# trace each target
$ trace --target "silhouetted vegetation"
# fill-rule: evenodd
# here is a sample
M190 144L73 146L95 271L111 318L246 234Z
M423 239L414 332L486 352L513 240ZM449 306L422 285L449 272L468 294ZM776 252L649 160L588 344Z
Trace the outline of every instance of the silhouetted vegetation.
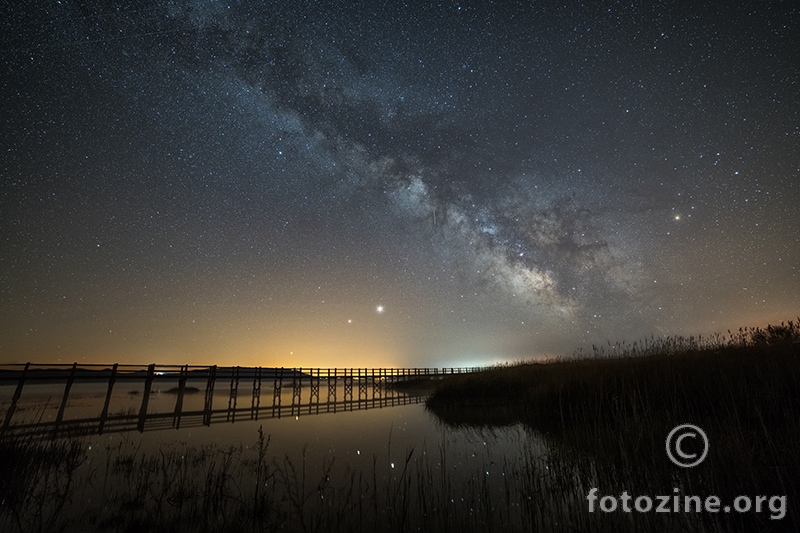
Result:
M449 376L440 383L426 405L447 420L449 408L462 410L472 407L502 406L515 412L514 418L547 429L564 426L567 422L591 421L609 427L642 422L644 417L665 416L671 420L676 415L698 420L735 418L753 424L785 421L788 408L797 408L800 367L800 327L792 321L765 329L753 328L740 330L727 336L650 338L630 344L623 343L594 346L591 354L585 356L579 352L573 358L541 363L527 363L499 367L479 373Z
M78 440L39 442L30 439L10 438L0 438L0 531L57 531L62 523L62 514L70 502L76 483L75 473L86 457Z
M800 355L800 327L793 320L776 327L741 329L726 336L650 338L640 342L594 346L591 354L577 354L573 359L501 367L477 374L448 377L428 401L426 406L449 425L492 425L519 422L544 433L562 451L569 452L579 471L586 473L586 488L607 482L606 495L638 489L643 495L657 487L682 486L704 494L716 494L731 501L740 494L789 494L790 516L779 523L751 514L704 516L722 522L725 528L792 529L798 525L800 463ZM712 450L704 463L692 469L680 469L666 460L665 439L671 429L682 423L696 424L707 432Z
M0 457L29 457L19 467L6 470L0 507L0 532L97 531L112 532L369 531L496 531L503 528L522 531L549 529L551 523L578 525L586 520L578 511L583 503L571 498L573 487L565 494L562 482L571 467L566 463L551 464L522 441L519 453L506 459L491 484L482 471L489 467L477 462L475 475L462 480L453 479L446 448L443 444L433 451L404 449L401 462L393 463L390 455L373 457L371 470L344 469L333 473L334 459L311 465L303 450L299 456L274 458L268 453L269 439L260 429L254 446L206 446L166 445L150 456L124 443L108 448L91 462L80 439L45 443L0 441Z

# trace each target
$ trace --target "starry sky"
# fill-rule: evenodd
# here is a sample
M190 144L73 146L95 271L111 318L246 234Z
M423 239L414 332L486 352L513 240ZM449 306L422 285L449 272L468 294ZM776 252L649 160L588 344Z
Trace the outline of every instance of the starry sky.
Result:
M702 334L793 319L800 315L800 10L794 1L399 2L113 1L35 0L3 4L0 43L2 127L0 142L0 363L34 361L297 366L461 366L569 354L583 346L650 336Z

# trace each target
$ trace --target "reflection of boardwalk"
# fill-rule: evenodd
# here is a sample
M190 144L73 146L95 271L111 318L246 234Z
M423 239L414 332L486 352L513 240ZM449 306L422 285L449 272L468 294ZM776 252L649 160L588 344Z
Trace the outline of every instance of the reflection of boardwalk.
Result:
M0 365L0 384L17 384L0 432L41 438L129 431L140 431L206 425L217 422L307 415L378 408L422 402L422 398L398 391L392 384L418 378L436 379L448 374L474 372L478 368L413 368L351 369L173 366L152 364L146 367L130 365L37 365L29 363L25 365ZM16 424L12 423L26 383L50 384L55 387L63 386L63 395L55 421ZM64 420L64 415L72 386L75 382L108 384L102 409L96 417ZM109 410L113 390L119 381L143 385L142 401L137 413L110 415ZM175 408L169 412L155 413L147 411L154 383L173 387L168 390L176 396ZM189 380L205 382L202 410L184 410L185 395L198 390L186 385ZM242 382L252 387L249 406L240 406L239 391ZM225 393L228 407L214 409L214 399ZM291 386L291 400L285 403L284 390Z

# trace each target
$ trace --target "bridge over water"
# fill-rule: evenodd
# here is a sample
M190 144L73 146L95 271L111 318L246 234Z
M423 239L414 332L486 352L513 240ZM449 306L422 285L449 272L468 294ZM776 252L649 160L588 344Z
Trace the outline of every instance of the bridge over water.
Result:
M285 368L232 366L85 364L60 365L27 363L15 365L0 365L0 387L13 388L0 433L37 438L70 436L135 430L140 431L206 425L216 422L234 422L239 419L275 418L376 408L422 402L423 396L407 393L395 384L415 379L439 379L447 375L477 372L484 368ZM43 387L62 396L55 416L44 417L44 407L38 420L20 419L17 410L27 402L26 393L32 388L41 391ZM85 407L78 416L70 416L70 402L75 396L75 387L83 384L90 384L103 390L97 399L103 399L101 410L87 416ZM119 412L110 411L113 395L122 386L135 388L128 393L138 406ZM174 404L164 401L174 396Z

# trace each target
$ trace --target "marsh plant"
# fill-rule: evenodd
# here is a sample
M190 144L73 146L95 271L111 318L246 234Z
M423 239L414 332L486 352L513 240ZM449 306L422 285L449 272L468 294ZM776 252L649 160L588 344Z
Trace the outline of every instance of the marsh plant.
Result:
M75 474L87 458L79 441L68 441L39 442L26 438L10 439L0 438L0 531L54 531L61 522L62 516L74 500L77 487L81 482Z
M616 482L630 483L630 477L615 475L554 445L541 450L539 434L516 428L517 451L501 457L478 456L469 468L455 468L445 441L430 450L409 448L393 456L402 460L391 464L388 457L374 456L371 469L335 468L335 458L312 463L302 451L297 456L271 457L268 450L269 439L260 432L253 447L237 447L168 445L151 456L125 444L109 449L102 460L94 465L80 452L59 470L59 486L41 492L53 480L52 463L27 472L32 479L27 488L30 495L4 504L0 512L0 527L4 531L153 531L157 532L232 531L459 531L482 532L503 531L721 531L741 529L687 514L631 515L588 513L585 497L590 487L599 485L609 492ZM69 441L67 448L80 451L82 442ZM626 490L641 488L641 484L628 485ZM608 474L608 481L597 482Z
M652 338L637 342L594 346L590 354L579 353L568 359L498 368L479 374L447 378L426 405L450 425L520 423L538 430L577 470L584 493L597 486L605 494L667 494L677 489L683 494L716 495L729 503L740 495L785 495L788 509L779 522L765 514L701 514L699 525L689 521L685 527L728 530L797 530L800 525L798 499L800 474L800 367L800 322L790 321L773 327L740 329L725 336ZM711 443L708 458L696 468L682 469L666 459L665 441L671 429L687 422L705 429ZM640 520L645 516L613 514L600 517L605 524L621 528L613 520Z
M19 470L8 470L12 484L3 486L5 498L0 509L0 531L373 531L495 531L503 527L517 530L546 527L549 523L580 524L579 501L569 501L562 489L570 468L566 463L550 464L529 446L526 438L519 438L519 453L503 458L490 477L487 457L477 460L473 474L452 475L446 442L432 450L410 448L392 455L390 435L386 455L373 455L371 469L335 468L335 457L317 463L308 460L304 450L296 456L272 457L269 453L269 439L260 429L254 445L240 447L167 445L149 456L126 440L105 450L94 463L84 451L85 443L76 439L45 444L3 441L4 457L30 457ZM575 487L569 487L570 498Z

